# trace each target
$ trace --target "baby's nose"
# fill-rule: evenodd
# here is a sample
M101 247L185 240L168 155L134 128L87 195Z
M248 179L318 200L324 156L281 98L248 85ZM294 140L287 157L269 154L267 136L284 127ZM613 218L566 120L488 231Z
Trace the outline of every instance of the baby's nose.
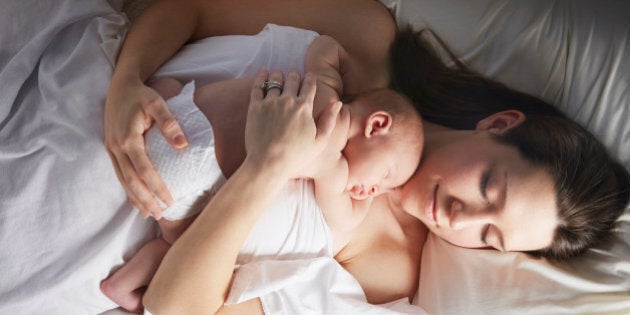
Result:
M373 196L379 195L380 191L379 185L374 185L370 187L368 191L368 195Z

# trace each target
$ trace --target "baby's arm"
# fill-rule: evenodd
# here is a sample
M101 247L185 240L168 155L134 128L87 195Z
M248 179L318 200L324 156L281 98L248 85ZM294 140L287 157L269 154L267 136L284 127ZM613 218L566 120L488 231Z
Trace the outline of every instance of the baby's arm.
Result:
M331 37L322 35L316 38L309 46L306 54L305 63L305 71L313 73L317 75L317 88L313 113L316 118L326 107L335 102L340 100L342 94L343 96L344 89L342 77L343 66L347 64L347 54L341 45Z
M356 201L351 199L346 191L346 186L348 178L348 167L347 162L341 152L347 141L347 133L333 132L334 136L322 157L318 159L318 172L314 178L316 199L323 212L327 223L333 233L336 250L344 246L348 241L353 230L364 218L372 200ZM347 74L350 70L352 62L344 48L334 39L328 36L318 36L309 47L305 62L305 70L316 74L318 79L317 91L314 104L314 117L335 101L339 101L344 92L352 90L352 83L348 81Z

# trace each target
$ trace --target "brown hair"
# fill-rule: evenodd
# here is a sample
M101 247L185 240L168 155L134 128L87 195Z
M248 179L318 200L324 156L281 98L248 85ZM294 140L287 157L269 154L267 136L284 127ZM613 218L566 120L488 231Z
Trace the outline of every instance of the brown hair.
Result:
M551 245L541 250L528 252L533 255L562 260L579 255L607 237L615 222L627 206L630 195L630 176L625 168L609 156L604 147L593 135L552 106L537 98L511 89L502 84L483 77L469 70L440 42L457 67L451 68L447 67L422 37L423 31L415 32L408 28L399 32L391 50L392 87L408 96L426 120L455 129L474 129L478 121L500 111L515 109L525 113L526 121L500 138L502 142L517 147L525 159L549 172L553 179L557 193L558 218L559 222Z

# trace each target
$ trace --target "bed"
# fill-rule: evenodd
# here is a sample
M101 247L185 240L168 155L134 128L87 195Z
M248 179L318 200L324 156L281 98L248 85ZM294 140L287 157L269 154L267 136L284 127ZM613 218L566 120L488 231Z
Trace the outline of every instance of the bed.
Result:
M103 146L103 104L115 57L130 22L121 11L123 4L132 16L142 10L144 2L89 0L78 1L60 0L56 2L26 0L22 1L3 1L0 18L0 193L0 314L75 314L124 313L98 291L98 283L156 233L155 225L143 220L127 203ZM554 104L597 135L623 164L630 170L630 19L630 3L618 1L531 1L381 0L392 12L401 26L430 27L470 66L519 90L536 95ZM505 254L456 248L432 236L425 244L419 290L413 302L433 314L630 314L630 209L619 220L612 240L570 263L556 264L514 253Z

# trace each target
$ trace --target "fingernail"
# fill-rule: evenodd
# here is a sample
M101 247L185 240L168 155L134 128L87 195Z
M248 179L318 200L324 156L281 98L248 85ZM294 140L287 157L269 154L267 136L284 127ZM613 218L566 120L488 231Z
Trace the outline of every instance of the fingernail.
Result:
M173 140L175 144L175 145L181 148L187 146L188 144L185 138L182 134L181 134L174 136Z

